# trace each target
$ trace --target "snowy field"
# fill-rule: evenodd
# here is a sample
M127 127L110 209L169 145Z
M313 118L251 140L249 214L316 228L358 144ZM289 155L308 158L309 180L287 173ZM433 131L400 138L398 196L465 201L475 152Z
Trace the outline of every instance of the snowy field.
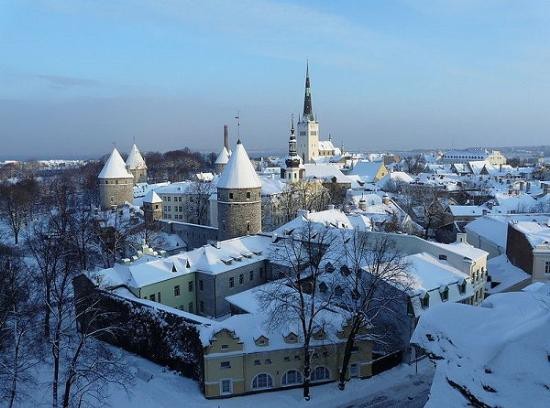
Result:
M426 359L418 363L418 374L415 365L402 365L366 380L354 379L348 383L345 391L339 391L335 383L312 387L312 400L307 402L302 399L302 389L296 389L263 393L226 399L208 400L203 397L196 382L135 355L125 353L129 371L134 375L133 383L125 390L120 387L111 386L108 391L110 395L107 401L107 406L118 408L181 407L214 408L242 408L299 407L331 408L338 407L344 408L361 407L422 407L426 400L434 370L430 361ZM31 390L26 390L28 395L21 406L34 408L51 406L51 392L48 380L51 375L50 367L42 366L43 371L37 376L42 380Z

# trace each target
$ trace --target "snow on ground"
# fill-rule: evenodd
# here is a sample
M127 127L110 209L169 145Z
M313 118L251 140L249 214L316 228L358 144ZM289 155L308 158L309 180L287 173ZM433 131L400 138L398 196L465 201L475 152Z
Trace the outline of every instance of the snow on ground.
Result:
M362 380L356 379L349 381L344 392L339 391L336 382L312 387L311 392L312 398L310 402L303 401L301 388L280 391L268 392L224 399L206 400L200 390L198 383L138 356L125 352L129 371L135 376L133 382L126 390L118 386L110 386L109 392L108 406L119 408L171 408L181 406L197 408L243 408L300 407L331 408L341 406L350 406L374 397L378 399L389 389L388 398L406 401L409 397L424 398L428 395L419 395L419 385L423 383L428 384L433 374L433 366L428 359L418 362L418 374L415 365L404 364L369 379ZM46 366L41 366L39 372L40 382L29 397L21 406L27 408L38 408L50 406L51 392L48 385L51 375Z
M534 291L496 294L487 298L480 307L451 303L432 308L422 316L411 341L443 359L437 360L437 367L427 407L439 407L443 406L462 407L470 406L462 394L468 393L489 406L508 407L550 407L550 365L548 360L550 355L550 290L543 286Z
M154 406L158 408L179 406L184 400L187 407L208 408L238 408L298 407L315 405L315 408L329 408L352 402L395 385L400 382L407 382L412 381L409 376L415 373L415 366L402 365L391 370L366 380L355 379L349 382L344 392L338 391L336 382L314 387L311 389L312 398L309 403L304 401L302 397L302 389L296 389L263 393L225 399L211 400L205 399L199 389L198 384L194 381L180 376L144 359L131 355L128 359L129 364L142 372L149 371L154 377L148 382L137 378L136 383L129 391L128 395L121 389L114 390L110 402L111 406L123 408L128 407L137 408ZM431 363L427 360L419 362L419 371L423 373L429 373L432 369Z

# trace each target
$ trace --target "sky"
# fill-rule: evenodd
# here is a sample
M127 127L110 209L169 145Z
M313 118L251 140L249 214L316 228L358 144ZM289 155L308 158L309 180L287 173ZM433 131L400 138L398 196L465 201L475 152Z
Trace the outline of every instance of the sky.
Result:
M287 146L290 116L302 111L306 60L309 60L314 110L319 120L322 140L330 133L335 143L356 150L373 150L550 144L550 0L378 0L322 1L226 0L0 0L0 158L53 158L96 157L110 151L114 143L121 151L128 151L134 140L143 151L163 151L186 147L197 150L218 151L222 143L223 124L229 124L231 143L237 142L236 116L239 111L241 140L248 150L284 150Z

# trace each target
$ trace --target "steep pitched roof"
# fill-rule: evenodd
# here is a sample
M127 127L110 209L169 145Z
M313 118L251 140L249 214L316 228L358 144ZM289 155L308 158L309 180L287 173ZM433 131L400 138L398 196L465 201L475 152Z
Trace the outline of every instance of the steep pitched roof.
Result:
M133 145L126 161L126 165L129 169L133 170L134 169L146 169L147 167L145 161L135 143Z
M224 146L217 157L215 164L227 164L229 160L230 156L230 155L228 151L225 146Z
M116 148L114 148L111 154L97 178L104 179L130 178L133 178L133 175L127 171L125 163L120 154Z
M143 199L143 202L150 203L158 203L162 202L162 200L154 190L150 190L145 196Z
M261 188L261 181L254 168L244 147L239 140L231 156L218 181L217 186L219 188L233 189L256 188Z

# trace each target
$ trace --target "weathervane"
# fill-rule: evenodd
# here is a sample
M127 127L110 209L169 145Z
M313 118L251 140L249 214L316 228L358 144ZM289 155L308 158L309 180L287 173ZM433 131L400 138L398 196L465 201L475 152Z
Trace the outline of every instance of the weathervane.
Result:
M237 117L236 115L235 118L237 121L237 129L238 139L240 139L240 111L238 111L237 113Z

